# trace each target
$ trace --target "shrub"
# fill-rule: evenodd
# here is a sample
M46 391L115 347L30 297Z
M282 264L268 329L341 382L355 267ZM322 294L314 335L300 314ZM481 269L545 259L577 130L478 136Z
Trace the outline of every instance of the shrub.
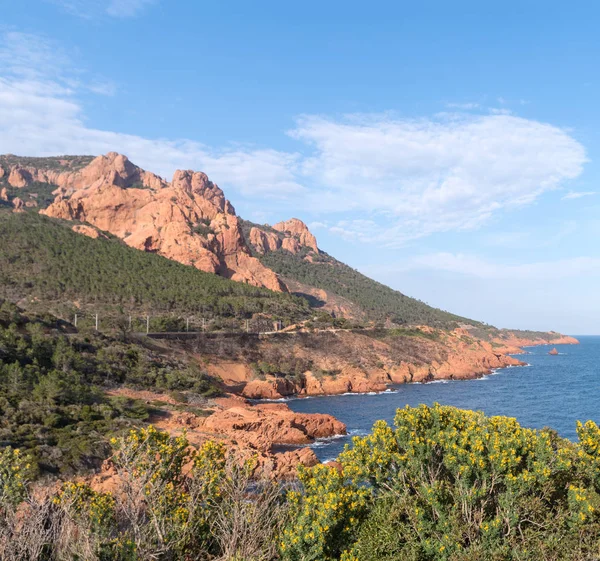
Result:
M354 448L342 454L344 473L355 481L369 484L376 502L347 557L367 560L396 559L588 559L598 554L599 506L596 451L600 442L598 429L592 422L578 428L583 441L580 446L559 438L550 430L537 431L523 428L513 419L502 417L486 417L480 413L436 405L430 408L423 406L398 410L395 419L395 430L379 421L370 436L355 439Z

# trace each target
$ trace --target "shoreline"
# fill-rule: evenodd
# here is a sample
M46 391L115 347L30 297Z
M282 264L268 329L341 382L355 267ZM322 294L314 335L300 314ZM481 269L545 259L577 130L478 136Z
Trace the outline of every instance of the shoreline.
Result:
M489 375L495 370L529 365L517 357L528 353L523 347L532 347L580 344L578 340L572 337L561 336L549 341L518 340L519 343L530 343L526 345L516 346L496 342L478 341L479 347L474 350L460 347L451 350L455 352L444 361L418 365L407 363L393 364L390 368L377 372L356 371L328 380L315 380L312 372L305 372L304 384L290 383L286 380L274 377L261 380L252 380L246 383L240 394L254 404L265 403L284 403L292 400L323 396L348 395L374 395L394 391L395 387L405 384L415 384L443 383L444 381L478 379ZM514 343L509 339L506 343ZM493 347L494 342L498 347Z

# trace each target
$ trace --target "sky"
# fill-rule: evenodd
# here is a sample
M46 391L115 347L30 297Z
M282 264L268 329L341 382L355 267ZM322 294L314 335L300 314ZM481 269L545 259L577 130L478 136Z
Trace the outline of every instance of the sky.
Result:
M437 307L501 327L552 330L573 334L600 334L600 186L600 115L598 111L600 39L597 30L600 8L597 2L512 1L328 2L136 0L3 0L0 27L0 153L34 156L120 152L142 167L170 179L176 168L202 170L223 189L241 217L260 223L273 223L294 216L307 222L323 250L383 283Z

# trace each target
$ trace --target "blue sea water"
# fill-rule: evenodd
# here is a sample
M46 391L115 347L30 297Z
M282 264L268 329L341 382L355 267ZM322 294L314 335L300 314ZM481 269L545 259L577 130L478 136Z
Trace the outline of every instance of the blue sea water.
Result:
M600 423L600 336L579 336L580 345L557 345L558 357L547 354L554 346L527 347L525 355L518 356L530 366L501 369L481 379L400 385L382 394L360 394L294 399L287 402L291 409L297 412L332 414L347 425L349 436L317 441L312 446L321 462L335 458L353 436L367 434L376 420L383 419L391 423L397 408L436 403L468 409L481 410L487 414L514 417L524 426L532 428L552 427L562 436L573 440L577 438L575 429L577 420L593 420Z

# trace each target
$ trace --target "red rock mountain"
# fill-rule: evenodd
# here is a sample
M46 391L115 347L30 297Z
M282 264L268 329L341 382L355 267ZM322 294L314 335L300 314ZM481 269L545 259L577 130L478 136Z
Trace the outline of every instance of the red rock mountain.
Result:
M56 185L54 202L41 213L52 217L84 223L73 228L77 232L94 237L99 235L98 230L108 232L120 238L129 246L142 250L154 252L187 265L228 278L277 291L287 291L286 286L276 274L253 257L244 237L235 209L225 197L222 190L203 173L189 170L176 170L171 183L133 164L126 156L113 152L103 156L98 156L82 167L73 169L70 160L56 160L52 170L30 165L14 164L5 169L0 166L1 172L9 186L18 190L35 182ZM282 248L295 253L305 246L318 253L316 240L304 223L297 219L292 219L267 229L252 228L249 241L260 254ZM5 190L2 195L7 198Z
M15 191L38 183L56 185L54 202L40 212L52 217L83 223L72 227L76 232L98 238L100 231L108 232L122 239L126 244L137 249L154 252L187 265L234 280L278 291L287 291L287 287L277 275L254 257L248 243L260 254L281 249L297 254L304 247L315 253L319 252L316 240L303 222L295 218L264 228L252 227L247 243L242 231L240 220L221 189L203 173L178 169L170 182L133 164L126 156L112 152L92 159L88 157L40 159L30 158L31 165L10 156L4 157L0 170L0 179ZM16 212L20 211L25 203L13 193L12 200L4 187L0 196L6 202L11 202Z

